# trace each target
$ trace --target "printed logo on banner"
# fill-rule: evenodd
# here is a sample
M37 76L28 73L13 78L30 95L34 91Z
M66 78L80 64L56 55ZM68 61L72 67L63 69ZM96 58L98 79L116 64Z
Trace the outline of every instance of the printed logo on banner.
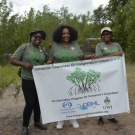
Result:
M110 100L107 96L106 99L105 98L104 102L107 106L108 104L109 106Z
M72 107L72 103L70 102L65 102L62 104L63 108L71 108Z
M98 105L101 105L97 103L97 101L93 102L89 102L81 104L83 105L79 104L76 105L78 105L77 109L78 108L82 110L86 110L90 107L94 108Z
M104 101L104 102L106 106L103 106L103 109L112 109L112 105L109 105L111 101L107 96L105 100Z
M60 113L63 114L70 114L75 112L75 108L73 106L71 102L63 102L61 106L62 106L62 109L60 109Z
M67 93L71 96L73 95L77 95L81 94L90 93L98 91L98 92L102 90L101 89L99 85L98 84L98 83L100 80L101 73L94 70L84 71L80 68L75 68L75 71L66 77L67 80L73 83L73 86L70 88L69 89ZM77 63L76 66L78 65L79 66Z

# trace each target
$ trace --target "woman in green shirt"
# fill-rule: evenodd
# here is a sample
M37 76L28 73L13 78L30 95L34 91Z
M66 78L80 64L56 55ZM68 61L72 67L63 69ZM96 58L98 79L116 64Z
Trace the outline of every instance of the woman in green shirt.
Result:
M96 47L96 57L99 58L109 57L116 56L122 56L123 52L121 47L117 42L113 42L112 38L113 34L111 28L109 27L103 27L105 28L101 29L101 37L103 41L102 43L98 43ZM109 118L107 119L113 123L118 123L118 122L114 117L113 115L109 115L108 117ZM98 125L102 125L104 124L103 117L104 116L100 116L98 119Z
M69 26L61 25L54 31L53 36L53 41L55 42L51 48L49 59L48 64L57 63L68 62L82 60L86 60L91 59L96 57L91 55L85 56L77 43L73 42L78 39L78 32L73 28ZM79 126L78 122L74 119L73 119L69 121L73 126L75 128L79 128ZM62 129L64 124L64 121L59 121L57 124L57 129Z
M16 66L21 66L21 70L22 86L22 90L24 95L25 101L25 107L23 113L23 122L22 135L29 135L28 129L30 117L31 117L32 111L34 112L34 126L38 127L39 129L46 130L47 128L46 126L42 125L42 123L40 121L40 111L39 102L37 94L37 92L33 78L32 71L33 66L36 65L43 65L47 59L44 51L40 46L40 45L42 42L43 39L44 41L46 37L46 33L44 31L40 30L35 30L31 32L30 33L30 43L24 44L18 47L18 48L14 53L11 58L11 62L10 63Z

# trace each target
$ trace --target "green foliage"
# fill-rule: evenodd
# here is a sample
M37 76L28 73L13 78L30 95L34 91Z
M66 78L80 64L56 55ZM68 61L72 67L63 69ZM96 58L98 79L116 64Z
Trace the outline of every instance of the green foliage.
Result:
M100 5L98 8L93 11L94 13L91 18L95 25L96 24L98 25L103 24L107 24L107 13L106 8L103 7L103 5Z
M67 80L71 81L72 83L78 85L76 86L80 86L80 83L85 79L86 75L87 75L85 71L83 71L79 68L75 68L77 69L72 73L71 72L71 76L67 76Z
M78 41L77 39L78 44L83 45L85 41L86 38L99 38L100 36L100 30L105 26L109 26L112 28L114 37L113 38L122 46L123 50L129 58L128 57L129 61L134 62L134 56L135 52L134 51L135 35L134 28L135 28L134 24L135 16L134 17L135 11L135 0L109 0L109 3L104 8L102 4L96 9L93 11L93 15L90 16L91 13L88 10L87 14L82 14L78 15L71 13L69 13L68 7L62 6L59 10L55 10L55 12L51 12L49 7L47 6L49 5L43 5L43 11L37 11L33 8L31 8L29 12L25 11L23 16L18 14L11 15L13 7L13 3L7 3L7 1L6 0L2 0L0 3L0 57L0 61L3 65L6 61L5 60L5 54L12 54L18 47L19 46L24 43L30 42L29 34L33 29L38 28L43 30L46 31L47 37L45 41L43 41L42 46L45 47L48 52L49 52L49 50L48 45L53 42L52 39L52 34L55 28L61 24L65 24L73 27L78 30Z
M0 66L0 96L1 98L5 91L5 88L9 86L10 84L14 84L15 82L15 86L18 90L19 84L20 86L19 82L20 80L18 76L17 75L17 68L12 66L2 66L4 67Z
M21 85L16 82L15 83L15 90L13 95L16 100L19 96L20 91L21 89Z

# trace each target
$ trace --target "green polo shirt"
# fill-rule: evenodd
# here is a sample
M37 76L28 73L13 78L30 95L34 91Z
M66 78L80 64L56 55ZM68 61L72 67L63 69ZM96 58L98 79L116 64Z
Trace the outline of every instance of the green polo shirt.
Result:
M13 59L15 59L23 62L28 63L35 65L43 65L45 62L45 56L42 48L38 46L37 47L33 45L32 45L29 43L25 44L24 44L18 47L18 48L11 57ZM29 80L33 80L32 70L29 70L23 67L21 69L21 77L24 79Z
M118 52L123 52L121 47L117 42L113 42L112 45L108 45L103 42L102 43L98 43L96 47L96 56L105 56Z
M53 61L55 63L69 62L74 61L82 60L84 56L84 55L81 49L80 48L80 47L77 43L73 42L72 42L67 46L69 47L65 47L60 43L55 43L52 47L50 53L49 59Z

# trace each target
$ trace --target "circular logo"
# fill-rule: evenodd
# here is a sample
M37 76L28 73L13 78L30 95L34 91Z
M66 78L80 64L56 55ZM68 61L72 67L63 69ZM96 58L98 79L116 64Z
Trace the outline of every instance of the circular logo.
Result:
M61 105L65 108L71 108L72 104L71 102L65 102Z

